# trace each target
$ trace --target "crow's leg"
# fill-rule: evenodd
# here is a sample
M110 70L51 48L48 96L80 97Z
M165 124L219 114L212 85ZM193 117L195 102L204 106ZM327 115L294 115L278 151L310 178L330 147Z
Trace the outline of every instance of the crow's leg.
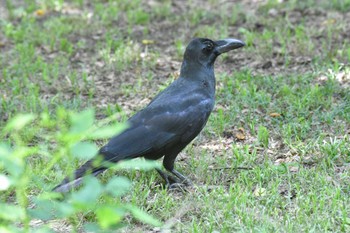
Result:
M180 182L176 182L176 183L180 183L188 185L192 185L192 184L191 180L186 177L176 170L174 169L174 165L175 159L178 154L179 153L171 153L173 154L168 154L164 156L163 165L165 169L177 177Z
M186 184L184 184L183 181L178 178L174 176L169 175L161 170L160 169L156 169L157 171L164 180L165 180L167 189L171 190L175 190L186 191L185 187L183 187L188 185Z
M181 183L181 181L176 177L171 176L167 174L160 169L156 169L160 176L165 180L167 187L169 187L174 183Z
M174 169L173 168L170 172L175 175L175 176L181 180L181 183L185 183L184 184L192 186L193 184L191 180L176 170Z

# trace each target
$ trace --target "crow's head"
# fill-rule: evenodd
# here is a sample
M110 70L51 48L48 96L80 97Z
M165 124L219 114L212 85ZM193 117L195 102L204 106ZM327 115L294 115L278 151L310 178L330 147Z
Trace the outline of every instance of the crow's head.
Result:
M205 66L212 66L219 55L226 52L239 48L245 45L245 43L239 40L230 38L221 40L214 41L209 39L203 38L196 38L191 41L187 47L184 56L184 61L190 63L199 63Z

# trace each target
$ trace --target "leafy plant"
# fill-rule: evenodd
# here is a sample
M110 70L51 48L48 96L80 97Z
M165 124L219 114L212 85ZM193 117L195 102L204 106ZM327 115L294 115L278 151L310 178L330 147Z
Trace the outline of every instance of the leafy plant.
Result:
M96 177L88 176L84 180L82 189L66 194L63 199L61 194L55 193L50 191L52 187L51 182L57 184L56 176L61 180L66 172L52 172L52 170L67 170L68 175L74 168L66 164L74 164L74 159L89 159L97 154L98 148L91 140L101 140L112 137L124 129L128 125L113 122L114 116L95 124L95 114L92 108L79 113L70 112L60 107L56 112L55 118L46 113L40 115L30 114L20 114L14 117L7 122L1 133L5 140L0 143L0 175L2 196L0 206L1 210L0 219L0 228L2 232L19 232L32 230L31 221L35 219L46 221L57 219L62 219L69 222L76 232L81 227L91 231L96 231L119 228L123 226L123 218L129 213L140 221L152 225L159 226L160 222L140 209L130 204L124 203L121 198L131 187L131 183L126 177L114 177L103 185ZM138 168L146 171L160 165L154 162L137 160L122 162L111 169L117 170ZM78 220L81 215L86 216L92 213L93 217L81 226ZM45 232L49 232L49 228L44 224L39 228Z

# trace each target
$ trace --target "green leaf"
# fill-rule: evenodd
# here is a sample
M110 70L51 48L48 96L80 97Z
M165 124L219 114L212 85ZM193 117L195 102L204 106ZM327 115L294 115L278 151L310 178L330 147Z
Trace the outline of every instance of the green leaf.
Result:
M125 205L125 208L131 212L134 217L142 222L155 226L161 226L162 224L161 222L150 215L144 211L134 206L130 205Z
M108 183L105 188L106 191L116 197L124 195L130 188L131 187L131 183L127 178L123 177L113 177Z
M85 231L86 232L101 232L101 229L97 223L93 222L88 222L83 224L83 228Z
M119 134L120 133L128 127L128 124L122 124L118 123L116 124L102 127L98 129L92 133L88 135L88 138L91 139L107 139Z
M71 127L70 129L71 133L82 133L86 131L92 127L95 119L95 113L94 109L90 108L92 109L88 109L79 113L72 113L70 116Z
M3 158L7 157L11 154L12 150L10 145L6 143L2 142L0 142L0 158L3 157Z
M79 159L86 159L86 160L90 159L96 155L98 151L98 147L93 143L87 142L78 142L71 147L71 152L73 156Z
M14 227L10 225L6 226L1 226L0 224L0 232L3 233L8 233L21 232L19 229Z
M89 176L85 178L84 183L85 185L78 191L72 194L71 198L73 203L80 204L84 205L87 208L92 205L96 205L95 204L98 198L102 192L102 187L100 183L96 178L92 176Z
M23 157L27 154L24 153L28 152L25 147L16 148L16 150L12 150L8 144L4 143L0 143L0 168L3 168L2 167L9 173L13 176L18 177L23 171L25 165ZM17 182L14 180L10 180L14 183ZM13 178L15 177L10 177Z
M86 232L101 232L101 229L99 225L95 222L88 222L83 224L83 228L85 231Z
M33 233L55 233L54 231L47 226L43 226L38 228L33 229L32 228L30 232Z
M44 221L50 220L59 217L57 218L69 217L76 212L73 206L69 203L63 202L47 199L41 199L43 196L37 198L33 199L33 200L35 204L35 208L33 209L29 209L27 210L29 214L32 218L40 219Z
M33 121L36 117L36 115L32 114L19 114L17 115L11 119L9 121L5 127L5 131L8 132L12 131L13 130L19 130L23 128L28 124Z
M75 213L75 209L74 208L71 204L63 202L59 202L55 204L55 209L57 209L56 216L60 218L68 217Z
M34 209L29 209L27 210L29 214L32 218L36 218L39 219L46 221L52 219L54 217L52 213L53 206L53 202L52 202L48 200L38 200L38 199L34 201L36 205Z
M96 215L98 222L102 229L107 229L116 224L120 223L125 213L121 210L117 208L108 206L104 206L99 208L96 210Z
M155 168L161 168L161 166L157 161L140 159L135 159L131 160L127 160L119 162L113 167L116 169L135 169L144 170L146 171L151 170Z
M5 204L0 203L0 219L12 221L16 221L23 220L25 217L25 213L24 209L18 206L13 205Z

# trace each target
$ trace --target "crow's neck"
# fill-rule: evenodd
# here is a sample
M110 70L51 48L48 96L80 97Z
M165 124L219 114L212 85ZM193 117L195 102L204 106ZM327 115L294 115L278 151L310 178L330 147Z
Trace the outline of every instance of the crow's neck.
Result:
M180 77L182 77L186 79L191 81L198 82L206 89L210 92L214 94L215 94L215 84L216 82L214 72L214 66L212 65L207 66L197 62L191 62L191 63L184 61L182 64L180 73Z

